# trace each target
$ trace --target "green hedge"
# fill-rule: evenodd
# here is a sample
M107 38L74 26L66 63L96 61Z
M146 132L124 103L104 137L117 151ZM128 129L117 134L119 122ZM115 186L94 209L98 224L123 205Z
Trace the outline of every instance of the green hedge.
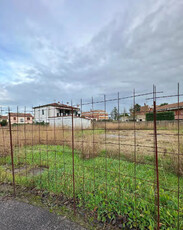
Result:
M157 112L156 119L159 120L173 120L175 119L174 114L174 112ZM154 114L152 113L147 113L146 116L146 121L153 121L154 119Z
M0 123L0 126L7 126L7 121L6 120L2 120Z

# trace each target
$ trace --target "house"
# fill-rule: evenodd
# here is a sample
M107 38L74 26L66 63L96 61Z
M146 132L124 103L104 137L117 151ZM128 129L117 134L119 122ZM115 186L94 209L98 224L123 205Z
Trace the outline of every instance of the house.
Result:
M9 117L10 115L11 124L32 124L33 122L33 118L32 114L28 113L11 113L7 116L8 118L8 123L9 121Z
M0 115L0 122L4 120L6 120L8 123L8 116L6 116Z
M121 116L120 116L119 120L122 122L126 122L130 121L130 116L123 115Z
M82 112L82 117L89 119L98 121L99 120L108 120L109 118L108 113L104 110L91 110L87 112Z
M153 107L150 106L145 104L144 102L144 105L140 107L140 111L136 111L135 114L135 119L137 122L142 121L146 121L146 114L153 111ZM130 118L133 118L133 111L132 109Z
M71 116L72 114L72 109L73 111L74 116L80 116L80 109L77 107L73 107L68 105L62 104L59 102L57 103L52 103L39 106L33 107L34 111L35 122L42 122L49 123L50 118L62 117L67 116Z
M72 127L72 126L85 129L86 128L90 128L91 126L91 122L89 119L81 118L80 114L80 110L79 107L75 107L63 104L62 105L59 101L58 103L52 103L44 105L33 107L34 111L35 122L43 122L48 123L52 126ZM73 120L72 117L72 111L73 113Z
M170 111L174 112L175 118L175 120L178 120L178 118L182 120L183 118L183 102L180 102L178 107L178 103L169 104L161 106L157 106L156 111L159 112L163 112Z

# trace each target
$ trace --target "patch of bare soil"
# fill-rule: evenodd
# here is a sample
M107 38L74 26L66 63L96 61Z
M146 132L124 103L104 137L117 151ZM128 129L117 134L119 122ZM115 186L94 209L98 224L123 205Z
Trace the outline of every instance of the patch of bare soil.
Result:
M41 174L48 168L42 167L35 167L37 168L32 168L28 171L28 175L32 176L36 176Z
M16 168L14 169L14 173L17 174L21 175L22 176L36 176L41 174L46 170L48 169L44 167L38 167L30 168L30 166L21 166L23 167ZM7 168L5 167L6 172L10 173L13 171L9 168Z

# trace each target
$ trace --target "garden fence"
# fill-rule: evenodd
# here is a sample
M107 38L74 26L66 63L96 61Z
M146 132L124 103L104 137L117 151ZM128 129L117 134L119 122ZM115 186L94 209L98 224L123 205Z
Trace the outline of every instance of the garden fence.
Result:
M70 199L75 215L81 207L103 223L119 226L137 229L183 229L183 124L181 120L183 108L181 101L183 96L180 92L178 83L176 93L169 95L163 92L156 92L155 85L152 92L140 94L134 91L128 96L123 96L119 93L113 98L104 96L100 101L93 98L88 103L81 99L79 103L80 112L91 111L92 116L90 120L90 127L86 127L85 118L80 119L79 127L74 125L75 114L73 109L78 103L72 104L71 115L62 119L62 123L57 124L57 115L52 121L52 125L41 121L26 124L26 114L31 113L34 117L34 110L27 107L14 109L2 107L1 115L8 115L8 126L0 126L0 187L4 184L10 183L12 187L12 194L16 196L17 186L29 188L35 188L42 191L47 191L58 196L63 195ZM176 103L176 121L156 121L159 105L169 100ZM137 122L137 116L141 117L141 113L135 109L137 104L145 103L149 104L154 117L153 122ZM94 110L111 111L116 106L115 121L94 121ZM24 123L20 125L14 124L11 114L13 111L19 117L22 112L24 116ZM131 121L122 122L120 114L131 108ZM70 119L71 126L65 125L64 119ZM47 113L47 118L49 122L49 113ZM41 117L41 107L39 111Z

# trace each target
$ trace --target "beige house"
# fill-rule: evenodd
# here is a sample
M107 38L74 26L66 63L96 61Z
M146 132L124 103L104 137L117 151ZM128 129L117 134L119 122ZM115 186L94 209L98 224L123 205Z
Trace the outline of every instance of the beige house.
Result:
M32 124L33 122L33 116L29 113L10 113L11 124ZM8 114L8 118L9 120L9 116Z
M138 122L142 121L146 121L146 114L150 112L152 112L153 108L151 106L147 105L144 103L144 105L140 107L140 111L136 111L135 114L135 120ZM131 113L131 117L133 120L134 113L133 115L133 110Z
M83 112L82 113L82 117L93 120L108 120L109 118L108 113L104 110L89 110L91 111Z
M130 116L120 116L119 120L122 122L126 122L130 121Z
M8 116L6 116L0 115L0 122L4 120L6 120L8 123Z

